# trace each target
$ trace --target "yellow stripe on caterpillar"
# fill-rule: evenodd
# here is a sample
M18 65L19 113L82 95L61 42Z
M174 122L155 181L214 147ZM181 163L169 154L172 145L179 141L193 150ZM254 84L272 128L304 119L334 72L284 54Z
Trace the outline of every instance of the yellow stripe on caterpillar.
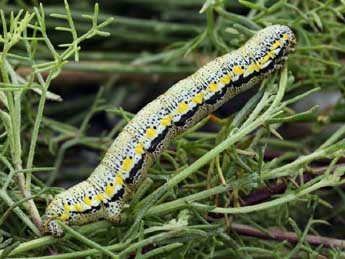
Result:
M62 213L59 218L60 220L65 221L69 219L69 214L67 213Z
M228 85L229 84L231 80L231 76L228 74L224 75L220 80L220 84L221 83L224 85Z
M65 203L64 206L64 210L65 212L69 212L71 210L71 206L69 204Z
M83 208L82 205L83 204L78 203L74 205L74 208L76 212L81 212Z
M170 126L172 122L173 116L169 114L169 115L164 116L161 120L160 123L160 125L165 126Z
M92 197L90 197L86 195L83 200L86 205L91 206L92 204Z
M110 198L113 196L114 192L114 188L113 183L111 183L107 185L105 189L105 194Z
M235 67L234 65L233 71L235 75L241 75L245 72L244 71L241 66L237 65Z
M120 186L122 186L124 184L123 179L121 174L117 174L115 178L116 184Z
M146 130L146 135L149 139L153 139L157 134L157 130L155 128L151 127Z
M135 148L135 153L138 155L142 155L144 152L144 148L142 144L140 143L138 143Z
M204 98L204 94L200 92L201 93L199 93L192 98L192 103L195 104L202 104Z
M178 105L177 112L181 114L185 113L188 109L189 107L188 103L184 102L183 102Z
M219 90L219 88L218 84L214 83L210 83L208 88L210 92L215 92Z
M133 159L130 157L126 157L128 158L125 158L122 165L122 169L125 171L129 171L133 164Z

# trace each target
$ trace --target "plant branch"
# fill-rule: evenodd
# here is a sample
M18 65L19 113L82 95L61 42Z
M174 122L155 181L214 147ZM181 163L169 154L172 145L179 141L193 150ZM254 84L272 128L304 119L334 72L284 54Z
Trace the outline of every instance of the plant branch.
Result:
M267 232L263 232L256 228L247 225L236 223L231 223L231 229L238 234L241 235L254 237L267 240L283 241L287 241L290 243L298 243L299 239L298 235L293 232L288 232L280 230L277 228L268 228ZM322 245L323 247L338 248L345 249L345 240L338 239L327 237L312 235L306 235L305 242L311 245L316 246Z

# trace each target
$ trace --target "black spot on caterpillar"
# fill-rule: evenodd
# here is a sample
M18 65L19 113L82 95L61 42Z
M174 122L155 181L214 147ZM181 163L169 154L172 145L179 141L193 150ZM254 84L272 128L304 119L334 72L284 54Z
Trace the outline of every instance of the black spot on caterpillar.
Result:
M63 230L55 220L60 220L70 224L82 224L104 218L112 222L118 221L123 205L130 191L134 189L144 177L148 168L159 155L167 146L172 138L217 109L226 102L238 94L252 87L272 72L281 68L289 53L293 51L296 41L293 33L287 26L275 25L259 31L239 49L216 59L212 61L187 78L180 81L174 85L166 92L148 104L132 119L115 140L101 162L88 179L57 195L47 208L44 218L44 232L59 236L63 236Z

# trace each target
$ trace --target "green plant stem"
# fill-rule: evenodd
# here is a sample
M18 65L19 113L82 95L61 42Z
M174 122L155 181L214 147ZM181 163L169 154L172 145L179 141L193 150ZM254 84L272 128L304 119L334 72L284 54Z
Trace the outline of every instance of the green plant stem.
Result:
M26 166L27 170L32 168L37 141L39 130L41 123L43 115L44 108L46 101L46 95L48 87L52 79L52 73L49 73L46 82L44 82L43 88L40 99L38 107L35 121L33 131L31 137L31 139L29 151L28 158ZM30 171L27 175L26 182L26 187L27 189L31 189L31 173ZM43 80L43 78L39 77Z
M296 233L283 231L276 228L271 228L267 230L263 231L259 229L247 225L236 223L231 224L231 229L237 233L237 234L247 236L254 237L271 240L283 241L287 241L290 243L298 243L299 237ZM311 235L306 235L305 242L311 245L319 246L321 245L325 247L339 248L344 249L345 247L345 240L336 239L327 237Z
M7 99L10 116L11 119L12 133L11 135L12 141L11 151L14 163L15 170L22 170L22 164L21 155L22 151L20 138L21 128L21 116L20 97L21 93L16 93L6 92ZM8 76L11 71L7 68L7 62L5 58L9 49L5 44L3 52L1 56L0 67L3 82L9 84L10 82L9 76ZM25 205L30 214L35 225L40 229L41 227L41 222L39 213L35 204L33 200L28 200ZM31 193L30 189L27 189L25 185L25 178L23 173L18 173L17 178L18 184L24 197L25 198L30 197ZM35 230L34 232L36 235L40 235L40 232ZM11 77L16 81L16 74ZM27 221L26 219L26 224L28 224Z
M32 222L27 216L20 208L16 207L14 207L13 210L20 219L32 230L35 235L39 236L41 235L39 230ZM6 202L6 204L10 207L15 205L15 203L8 195L5 191L1 190L0 191L0 198Z
M246 213L255 212L268 209L279 206L298 199L299 198L315 191L322 188L327 187L334 186L339 183L339 178L335 176L335 178L331 176L330 178L325 178L313 185L301 191L297 191L296 193L285 194L283 197L275 199L271 201L258 204L235 208L222 208L218 207L211 209L207 205L201 204L195 204L199 207L214 213L231 214L242 214Z
M262 172L261 178L264 180L274 179L282 177L291 175L291 171L301 165L307 164L312 161L318 159L326 157L339 151L343 149L345 144L345 140L342 140L335 144L320 150L318 150L308 155L303 156L290 163L280 167Z
M101 248L111 251L121 251L118 255L119 258L125 258L130 253L135 251L139 248L146 246L150 244L155 244L162 241L179 236L186 233L203 237L205 238L203 231L190 229L186 230L187 229L180 228L180 229L169 231L152 236L140 241L134 243L130 245L126 244L117 244L106 246ZM34 240L21 244L10 252L8 256L12 256L24 253L31 250L46 246L50 244L56 243L58 241L62 241L62 239L49 236L50 237L45 237ZM59 255L43 256L39 257L35 257L35 259L60 259L79 258L85 256L89 256L99 254L103 252L98 249L95 248L91 249L86 249L83 251L67 253ZM81 233L85 233L94 231L100 228L108 229L109 223L105 222L98 222L93 224L92 223L92 227L88 226L83 226L80 230ZM69 239L72 237L69 232L64 239ZM4 250L0 250L0 256L3 251Z
M20 244L9 253L9 256L12 256L20 254L27 252L31 250L37 249L41 247L45 247L52 244L63 241L64 240L68 240L72 238L73 237L69 234L65 234L67 235L62 239L60 238L56 238L52 236L48 236L42 237L22 243ZM110 224L104 221L99 221L101 222L96 222L92 224L86 225L83 226L79 228L79 233L81 234L85 233L83 234L91 233L99 229L107 229L110 225ZM116 246L120 248L124 246L118 244L119 245ZM0 255L2 255L3 251L4 250L0 250ZM97 249L96 252L100 252Z
M129 254L130 253L137 250L137 249L148 245L151 244L159 243L161 241L169 239L174 237L181 236L179 235L186 233L184 232L188 232L191 234L195 234L193 233L194 231L196 235L201 234L200 231L194 230L196 231L191 230L187 230L182 228L179 229L170 231L163 233L158 234L137 242L133 244L128 246L129 247L125 249L119 253L119 258L123 258Z
M64 230L65 231L78 240L84 243L89 246L98 250L104 254L110 256L110 257L115 259L119 258L118 256L114 254L108 249L85 237L86 236L82 235L67 225L61 222L60 221L60 225Z
M228 185L224 186L219 186L203 191L197 193L186 197L181 198L171 202L163 203L162 204L151 207L145 214L146 216L150 216L162 214L179 209L185 208L189 206L189 203L198 200L204 199L214 195L230 191L232 189L232 185Z
M14 93L10 92L5 92L7 98L8 108L10 116L11 124L11 131L12 129L11 136L11 150L14 166L17 169L21 169L22 167L21 153L20 134L20 114L17 114L16 106L14 100ZM8 50L4 47L3 53L1 54L0 67L1 74L3 82L7 84L11 83L9 78L6 57Z
M212 206L196 203L191 203L196 207L210 212L228 214L241 214L259 211L275 207L295 200L310 193L322 188L339 184L339 176L335 175L331 175L322 179L315 184L301 191L297 191L294 193L287 194L281 197L271 201L249 206L234 208L219 208L221 207L212 208ZM183 208L188 207L188 203L193 201L200 200L215 194L218 193L227 191L229 187L222 189L219 187L215 187L215 188L195 194L173 201L154 206L149 209L146 214L148 216L158 215L168 213L175 210L177 208ZM212 190L212 194L207 192Z
M225 18L237 23L244 25L246 27L257 30L261 28L255 23L248 18L243 16L228 12L221 7L216 7L215 9L220 15L225 17Z
M183 243L172 243L174 244L170 244L163 246L160 247L150 251L141 256L141 259L151 258L160 254L170 252L170 251L175 249L184 245Z

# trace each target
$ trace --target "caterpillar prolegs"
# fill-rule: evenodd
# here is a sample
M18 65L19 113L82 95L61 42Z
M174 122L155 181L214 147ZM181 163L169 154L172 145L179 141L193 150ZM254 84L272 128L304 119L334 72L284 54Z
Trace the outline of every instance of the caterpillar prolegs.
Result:
M288 26L278 25L273 25L259 31L240 48L210 62L188 77L176 83L166 92L145 106L127 125L114 141L101 162L88 179L57 195L47 208L44 218L44 232L59 236L63 236L63 230L55 220L60 220L70 224L82 224L104 218L112 222L117 222L127 195L138 185L153 162L168 145L171 139L217 109L233 97L258 83L265 77L274 71L281 68L289 53L293 51L296 41L294 34Z

